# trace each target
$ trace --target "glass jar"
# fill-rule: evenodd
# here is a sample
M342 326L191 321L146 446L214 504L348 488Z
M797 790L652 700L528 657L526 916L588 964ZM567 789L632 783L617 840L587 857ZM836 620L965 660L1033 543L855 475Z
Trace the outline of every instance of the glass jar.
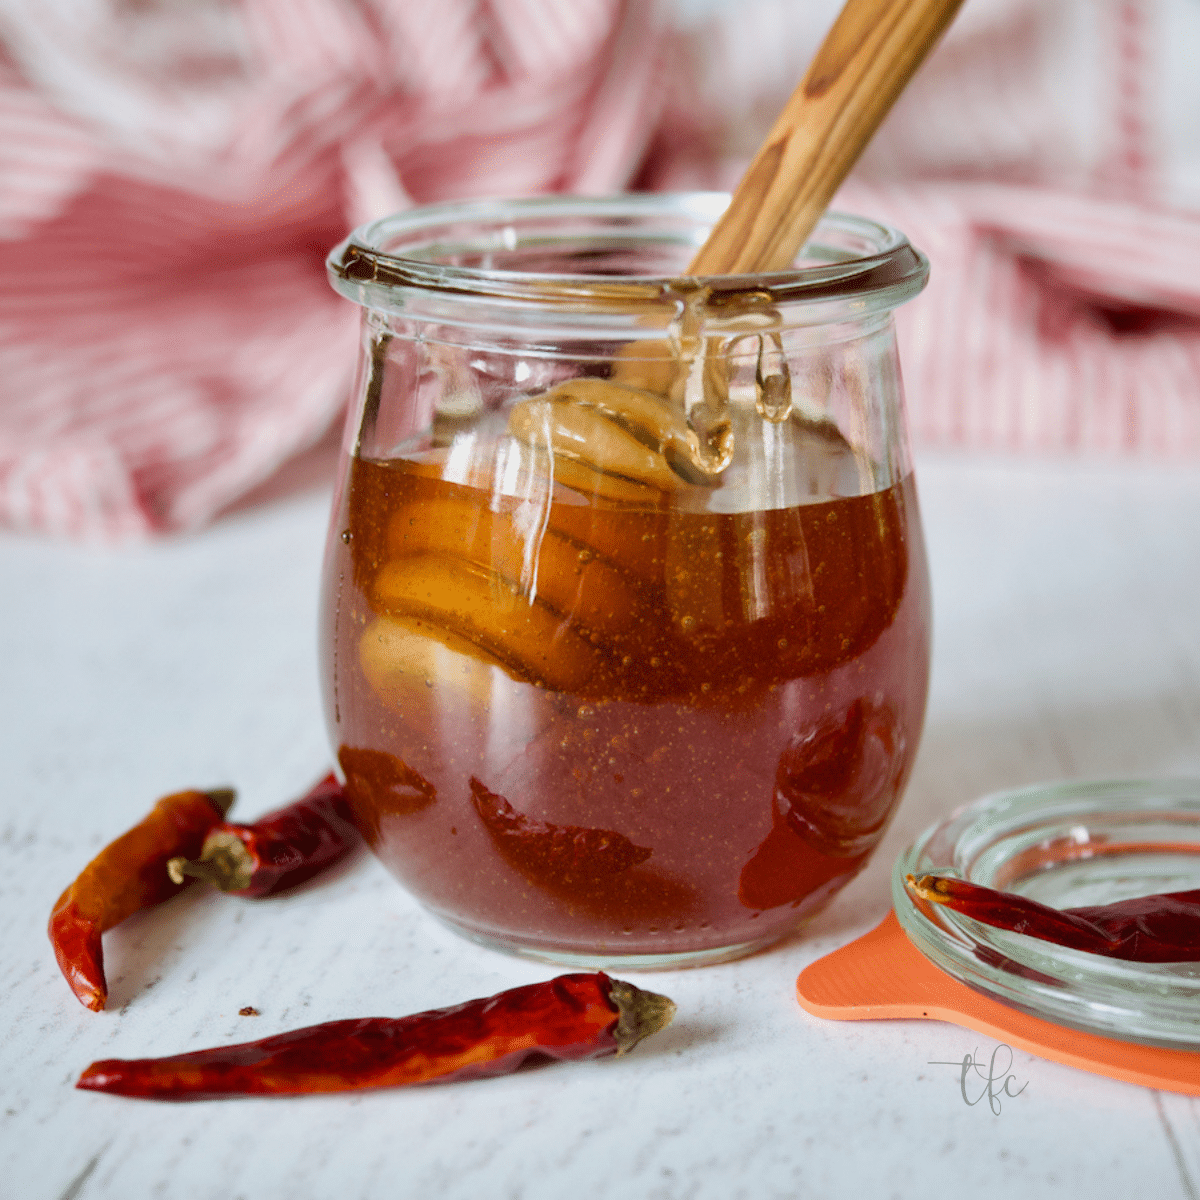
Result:
M928 578L907 438L891 309L924 286L928 263L898 232L859 217L828 214L792 271L701 280L682 275L728 197L698 194L458 203L399 214L361 228L328 258L334 288L363 307L362 347L324 568L321 643L328 725L348 794L370 846L401 882L446 923L480 943L558 963L628 968L702 964L745 954L795 930L863 867L884 831L909 775L924 715L929 658Z

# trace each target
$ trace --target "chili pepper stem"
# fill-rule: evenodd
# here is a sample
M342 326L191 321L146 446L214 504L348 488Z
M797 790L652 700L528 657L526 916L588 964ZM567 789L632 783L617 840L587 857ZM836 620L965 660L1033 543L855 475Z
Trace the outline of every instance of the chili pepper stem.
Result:
M222 817L227 815L236 797L236 790L230 786L211 789L206 789L205 794L212 805L218 810Z
M905 878L905 884L908 890L919 898L933 903L944 904L948 903L950 899L945 877L929 874L918 877L910 873Z
M235 833L217 830L209 834L204 844L199 860L190 860L183 857L172 858L167 865L168 874L175 883L183 883L185 875L205 881L225 892L239 891L249 887L255 865L253 857L242 841Z
M618 1026L614 1032L618 1054L624 1054L630 1050L640 1041L666 1027L672 1020L676 1011L676 1005L666 996L641 989L625 981L612 979L610 989L610 998L617 1007L619 1014Z
M220 888L223 875L215 864L201 860L190 860L183 857L175 857L168 861L167 869L170 879L177 884L183 884L188 877L193 878Z

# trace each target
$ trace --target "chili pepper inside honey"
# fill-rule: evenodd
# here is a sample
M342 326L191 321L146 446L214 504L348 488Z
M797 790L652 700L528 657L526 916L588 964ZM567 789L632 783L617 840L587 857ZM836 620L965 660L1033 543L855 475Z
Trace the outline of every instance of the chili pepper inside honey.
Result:
M492 997L395 1019L377 1018L331 1022L251 1042L154 1059L98 1061L87 1067L76 1087L140 1098L176 1101L247 1095L323 1093L488 1077L510 1073L530 1059L580 1060L625 1053L641 1040L667 1026L676 1006L667 998L599 973L562 975L548 982L515 988Z
M60 896L52 911L48 931L59 966L79 1001L93 1011L103 1010L108 995L103 967L102 934L138 911L168 899L181 889L168 875L167 860L179 855L189 856L198 853L208 832L220 822L235 798L231 788L207 791L187 790L164 797L141 822L105 848Z
M187 875L209 882L223 891L246 897L262 897L300 885L343 858L360 839L341 785L331 772L302 798L261 818L253 824L222 823L209 832L197 859L182 856L173 858L166 865L172 879L179 884Z
M906 888L916 897L931 903L940 904L984 924L1037 938L1059 945L1117 959L1145 963L1200 962L1200 889L1143 896L1102 905L1084 906L1060 910L1019 895L993 889L955 878L931 875L906 876Z
M619 832L576 826L563 826L532 820L515 810L505 798L489 790L473 776L470 785L473 806L501 854L533 881L568 886L577 879L605 879L619 875L650 858L651 848L637 846Z

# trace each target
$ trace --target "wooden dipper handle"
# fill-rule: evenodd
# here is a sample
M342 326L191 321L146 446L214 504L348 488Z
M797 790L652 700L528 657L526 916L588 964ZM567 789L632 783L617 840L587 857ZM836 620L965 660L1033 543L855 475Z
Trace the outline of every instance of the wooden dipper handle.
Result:
M886 114L961 5L962 0L848 0L733 195L732 201L689 267L690 275L742 274L787 269Z

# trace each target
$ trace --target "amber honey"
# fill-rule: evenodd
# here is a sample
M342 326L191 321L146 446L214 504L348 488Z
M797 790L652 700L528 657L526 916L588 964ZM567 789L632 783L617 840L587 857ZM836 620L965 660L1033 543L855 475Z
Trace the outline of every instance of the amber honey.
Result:
M912 478L867 495L820 498L762 511L716 512L666 493L614 500L553 484L536 501L445 479L446 457L435 451L410 459L350 460L326 570L322 638L329 723L358 820L379 857L429 908L474 937L564 956L671 956L772 941L818 908L860 869L881 836L906 781L919 736L927 688L929 620L927 575Z

